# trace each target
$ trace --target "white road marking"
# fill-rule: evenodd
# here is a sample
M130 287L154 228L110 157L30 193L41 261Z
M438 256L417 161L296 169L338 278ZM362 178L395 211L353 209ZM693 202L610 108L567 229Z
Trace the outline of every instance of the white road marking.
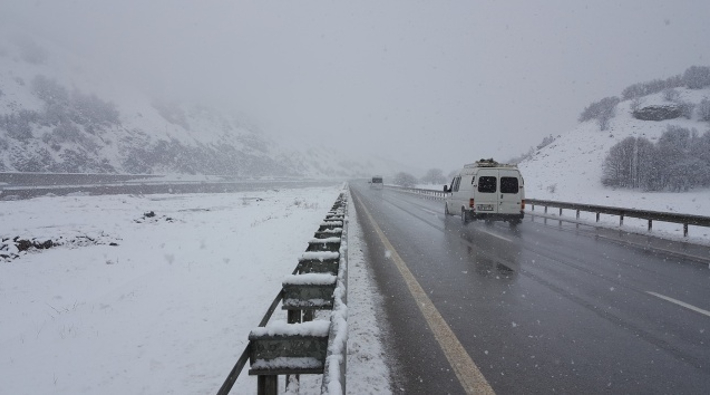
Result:
M647 291L648 294L675 304L696 312L704 315L710 317L710 311L705 310L684 302L674 299L664 295L649 291Z
M439 212L423 208L420 209L425 212L430 213L435 215L440 213Z
M498 238L509 242L513 242L512 240L502 236L496 234L489 231L483 230L481 231L490 235Z
M385 247L386 251L390 252L390 257L404 279L411 294L455 373L466 394L481 394L496 395L492 388L450 328L409 269L377 224L367 208L360 204L377 234Z
M507 238L485 230L482 230L482 232L486 233L492 236L503 240L509 242L513 242L513 240ZM422 211L436 215L440 213L439 212L419 207Z

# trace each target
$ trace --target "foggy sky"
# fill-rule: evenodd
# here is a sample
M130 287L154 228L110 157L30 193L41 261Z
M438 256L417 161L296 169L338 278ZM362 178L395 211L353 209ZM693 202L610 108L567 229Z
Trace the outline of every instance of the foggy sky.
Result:
M112 67L154 94L197 101L249 115L267 134L337 145L350 154L375 153L424 169L436 167L448 172L484 156L503 160L521 154L550 134L559 135L575 127L579 113L592 101L618 94L629 84L677 75L691 65L710 65L710 1L615 0L573 1L482 0L474 1L272 1L103 0L45 1L0 0L0 24L21 25L105 67Z

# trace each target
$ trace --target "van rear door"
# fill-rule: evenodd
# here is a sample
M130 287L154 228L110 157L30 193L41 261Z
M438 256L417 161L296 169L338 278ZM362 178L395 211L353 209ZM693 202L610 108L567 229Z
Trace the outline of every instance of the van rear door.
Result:
M506 170L502 169L498 170L499 178L498 209L498 214L519 214L521 209L521 189L519 172L512 170Z
M496 213L498 210L498 199L497 199L499 187L498 182L498 171L494 169L483 169L478 171L474 184L475 208L477 212L482 214L487 213Z

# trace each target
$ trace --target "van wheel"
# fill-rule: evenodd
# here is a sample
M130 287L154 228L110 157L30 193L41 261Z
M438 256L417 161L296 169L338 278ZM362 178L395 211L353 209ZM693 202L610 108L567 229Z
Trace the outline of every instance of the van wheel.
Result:
M463 207L461 210L461 220L463 225L467 225L467 224L469 221L469 219L466 211Z

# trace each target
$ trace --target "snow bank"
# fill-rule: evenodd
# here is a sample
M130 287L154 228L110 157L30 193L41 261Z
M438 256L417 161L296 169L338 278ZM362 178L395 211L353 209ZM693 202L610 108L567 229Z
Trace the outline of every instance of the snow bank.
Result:
M286 276L282 282L283 285L331 285L335 283L338 277L328 273L304 273L306 274L290 275Z
M302 323L289 323L278 321L271 323L265 327L259 327L252 329L249 335L250 339L259 337L270 336L304 336L327 337L328 335L330 324L328 320L318 320Z
M338 259L340 255L338 252L324 251L309 251L302 254L300 259L301 261L306 260L316 260L320 261Z

